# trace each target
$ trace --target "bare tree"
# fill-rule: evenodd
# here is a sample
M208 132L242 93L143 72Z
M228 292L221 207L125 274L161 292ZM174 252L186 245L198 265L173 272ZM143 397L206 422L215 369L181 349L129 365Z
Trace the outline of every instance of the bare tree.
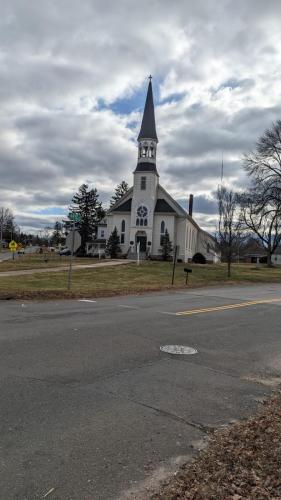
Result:
M281 201L273 200L270 201L266 199L264 192L256 192L252 189L250 193L242 195L240 198L241 208L241 220L243 227L255 233L256 237L258 238L266 252L267 256L267 265L272 266L272 255L281 242Z
M218 245L221 251L222 257L227 261L227 276L231 278L231 267L235 250L237 246L237 242L240 241L241 233L241 226L239 218L237 215L239 203L238 195L224 186L220 186L217 191L217 195L219 216L219 223L216 237Z
M13 239L13 234L20 229L15 225L14 221L14 217L13 214L9 208L1 207L0 208L0 251L2 251L3 243L3 239L9 240Z
M264 134L259 138L256 144L256 150L244 156L244 165L245 169L252 179L254 188L258 190L258 192L263 194L263 201L264 205L272 201L279 204L281 201L281 120L277 120L269 129L265 130Z

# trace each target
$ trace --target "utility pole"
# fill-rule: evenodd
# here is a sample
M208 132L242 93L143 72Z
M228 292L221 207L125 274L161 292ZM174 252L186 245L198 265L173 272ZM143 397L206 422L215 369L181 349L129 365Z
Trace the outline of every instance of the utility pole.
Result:
M2 253L3 247L3 233L4 217L4 210L2 206L1 210L0 223L0 253Z

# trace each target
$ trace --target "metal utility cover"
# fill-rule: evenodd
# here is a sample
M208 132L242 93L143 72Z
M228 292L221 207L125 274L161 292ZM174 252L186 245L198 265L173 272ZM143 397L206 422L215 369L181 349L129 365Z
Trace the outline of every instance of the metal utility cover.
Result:
M191 347L178 345L164 345L166 346L161 346L160 349L162 351L171 354L176 354L187 355L196 354L198 351L195 349Z

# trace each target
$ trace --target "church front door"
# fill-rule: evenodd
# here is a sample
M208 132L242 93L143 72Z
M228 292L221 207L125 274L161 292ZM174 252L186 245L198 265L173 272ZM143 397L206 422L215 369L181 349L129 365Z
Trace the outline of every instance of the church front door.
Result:
M140 243L140 252L146 252L147 240L147 239L146 235L136 235L136 244Z

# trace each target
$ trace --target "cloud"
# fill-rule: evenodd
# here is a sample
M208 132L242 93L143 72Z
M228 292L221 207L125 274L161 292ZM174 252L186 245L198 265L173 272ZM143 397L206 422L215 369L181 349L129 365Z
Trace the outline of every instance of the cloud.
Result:
M224 178L234 189L243 187L247 181L241 162L243 152L252 149L258 136L281 115L280 83L281 63L280 28L281 5L279 1L245 0L219 2L212 0L179 0L175 5L167 0L135 2L129 0L109 1L85 0L79 4L73 0L41 2L30 0L27 4L19 0L8 3L0 0L1 13L0 26L0 205L11 206L21 227L37 229L51 220L50 212L39 218L38 211L56 207L66 211L73 195L81 183L85 181L98 188L102 201L107 201L117 183L124 179L131 184L137 156L136 141L146 89L146 76L152 72L156 105L157 132L159 137L158 168L161 183L179 200L186 199L190 192L195 193L197 219L209 227L215 222L213 195L220 178L222 150L224 153Z

